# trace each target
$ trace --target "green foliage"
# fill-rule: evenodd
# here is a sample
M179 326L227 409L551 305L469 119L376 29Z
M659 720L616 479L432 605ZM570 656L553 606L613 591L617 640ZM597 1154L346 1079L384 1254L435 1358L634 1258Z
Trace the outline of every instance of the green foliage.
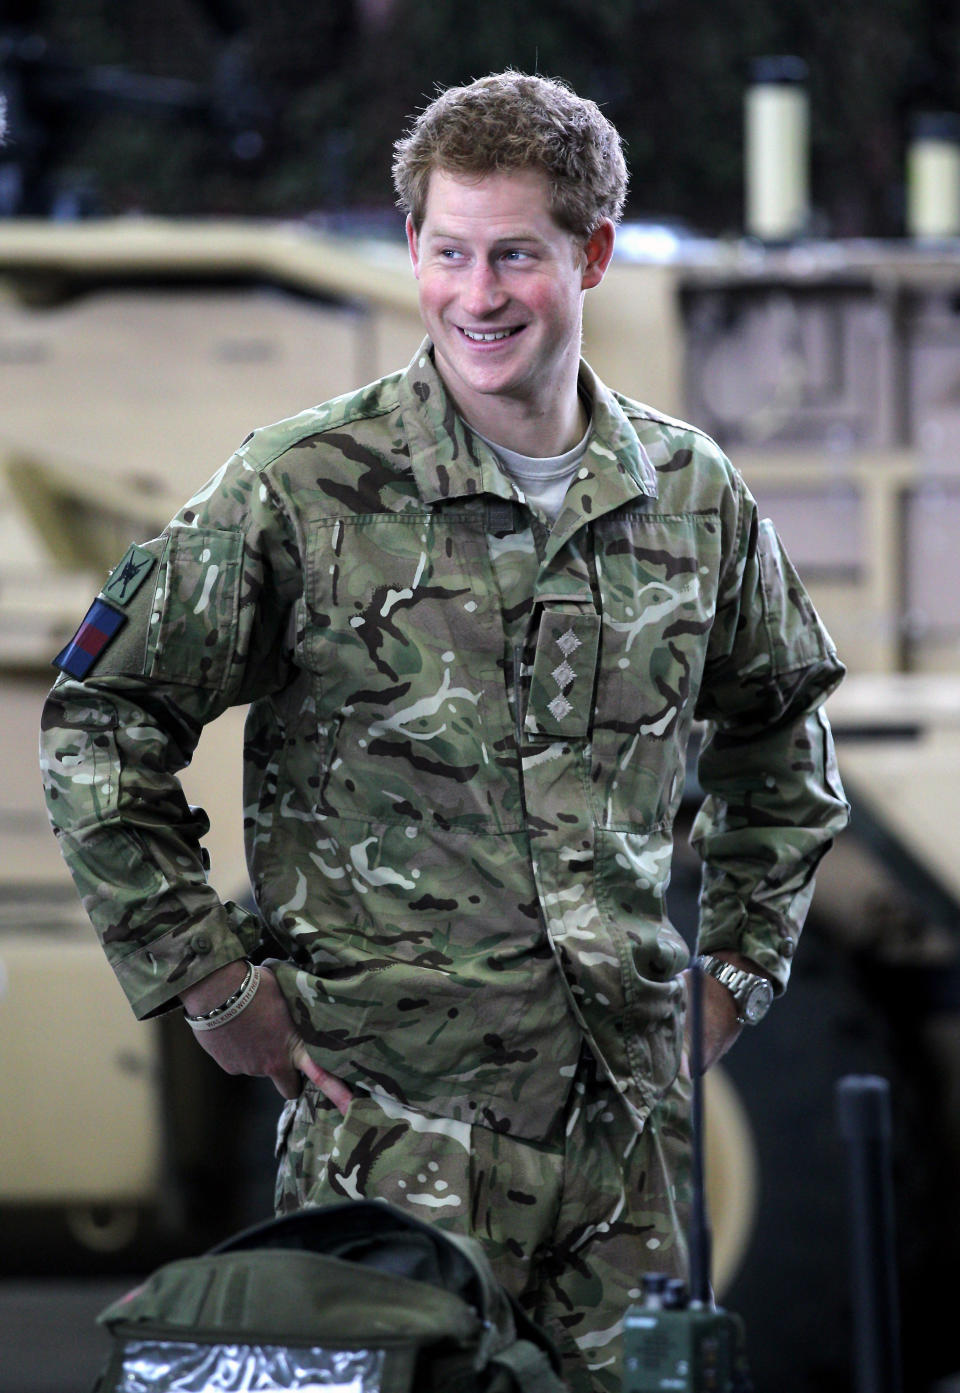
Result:
M898 231L905 125L916 106L960 109L960 15L932 0L742 0L511 0L488 0L473 9L413 0L333 0L310 6L298 0L236 1L249 63L235 94L265 105L257 124L267 141L261 158L239 159L225 125L184 118L162 120L138 113L80 113L60 131L59 168L87 169L104 211L291 216L350 207L391 208L389 172L392 142L435 90L509 65L561 77L602 104L624 135L633 180L628 215L678 218L707 233L737 232L742 222L742 111L751 58L772 53L796 53L810 65L812 187L821 225L833 233L882 235ZM230 47L214 22L218 6L175 0L135 7L118 0L46 0L36 6L36 29L79 65L107 64L210 84Z

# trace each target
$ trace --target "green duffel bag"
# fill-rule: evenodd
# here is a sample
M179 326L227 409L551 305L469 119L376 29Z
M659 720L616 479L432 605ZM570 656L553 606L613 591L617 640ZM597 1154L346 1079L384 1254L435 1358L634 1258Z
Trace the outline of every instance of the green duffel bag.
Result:
M310 1208L249 1228L200 1256L168 1263L97 1317L112 1333L112 1350L93 1393L237 1393L241 1390L294 1390L298 1393L523 1393L564 1393L557 1356L545 1334L534 1326L496 1280L477 1242L447 1233L382 1202L350 1201L339 1205Z

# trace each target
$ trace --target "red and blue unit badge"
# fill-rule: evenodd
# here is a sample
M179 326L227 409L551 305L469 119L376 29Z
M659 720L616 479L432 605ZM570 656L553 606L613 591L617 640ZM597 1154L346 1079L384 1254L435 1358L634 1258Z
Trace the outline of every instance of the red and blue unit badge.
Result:
M53 660L53 665L73 678L82 679L86 677L96 661L120 629L127 621L127 616L98 598L94 601L73 637L65 647Z
M125 606L133 597L154 566L156 558L147 548L132 544L118 565L114 568L99 597L94 601L73 637L53 660L53 665L68 675L79 680L85 678L106 648L127 621L127 616L118 606ZM102 597L108 596L112 604Z

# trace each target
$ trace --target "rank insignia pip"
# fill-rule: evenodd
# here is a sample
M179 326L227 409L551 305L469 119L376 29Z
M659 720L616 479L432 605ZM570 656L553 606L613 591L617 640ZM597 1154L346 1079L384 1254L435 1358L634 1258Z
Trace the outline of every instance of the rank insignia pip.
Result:
M127 621L127 616L98 598L94 601L73 637L53 660L53 665L68 675L79 680L85 678L97 660L115 636Z

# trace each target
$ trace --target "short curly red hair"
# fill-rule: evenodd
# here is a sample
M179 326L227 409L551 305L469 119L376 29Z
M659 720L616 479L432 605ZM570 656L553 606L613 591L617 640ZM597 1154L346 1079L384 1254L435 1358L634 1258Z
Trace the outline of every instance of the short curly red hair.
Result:
M625 200L628 177L619 133L593 101L579 97L564 81L508 70L476 80L468 85L446 89L423 110L394 148L393 177L400 207L409 214L418 233L423 221L430 175L437 168L453 174L482 175L492 172L534 168L542 170L549 180L552 212L558 223L585 242L603 218L619 221Z

